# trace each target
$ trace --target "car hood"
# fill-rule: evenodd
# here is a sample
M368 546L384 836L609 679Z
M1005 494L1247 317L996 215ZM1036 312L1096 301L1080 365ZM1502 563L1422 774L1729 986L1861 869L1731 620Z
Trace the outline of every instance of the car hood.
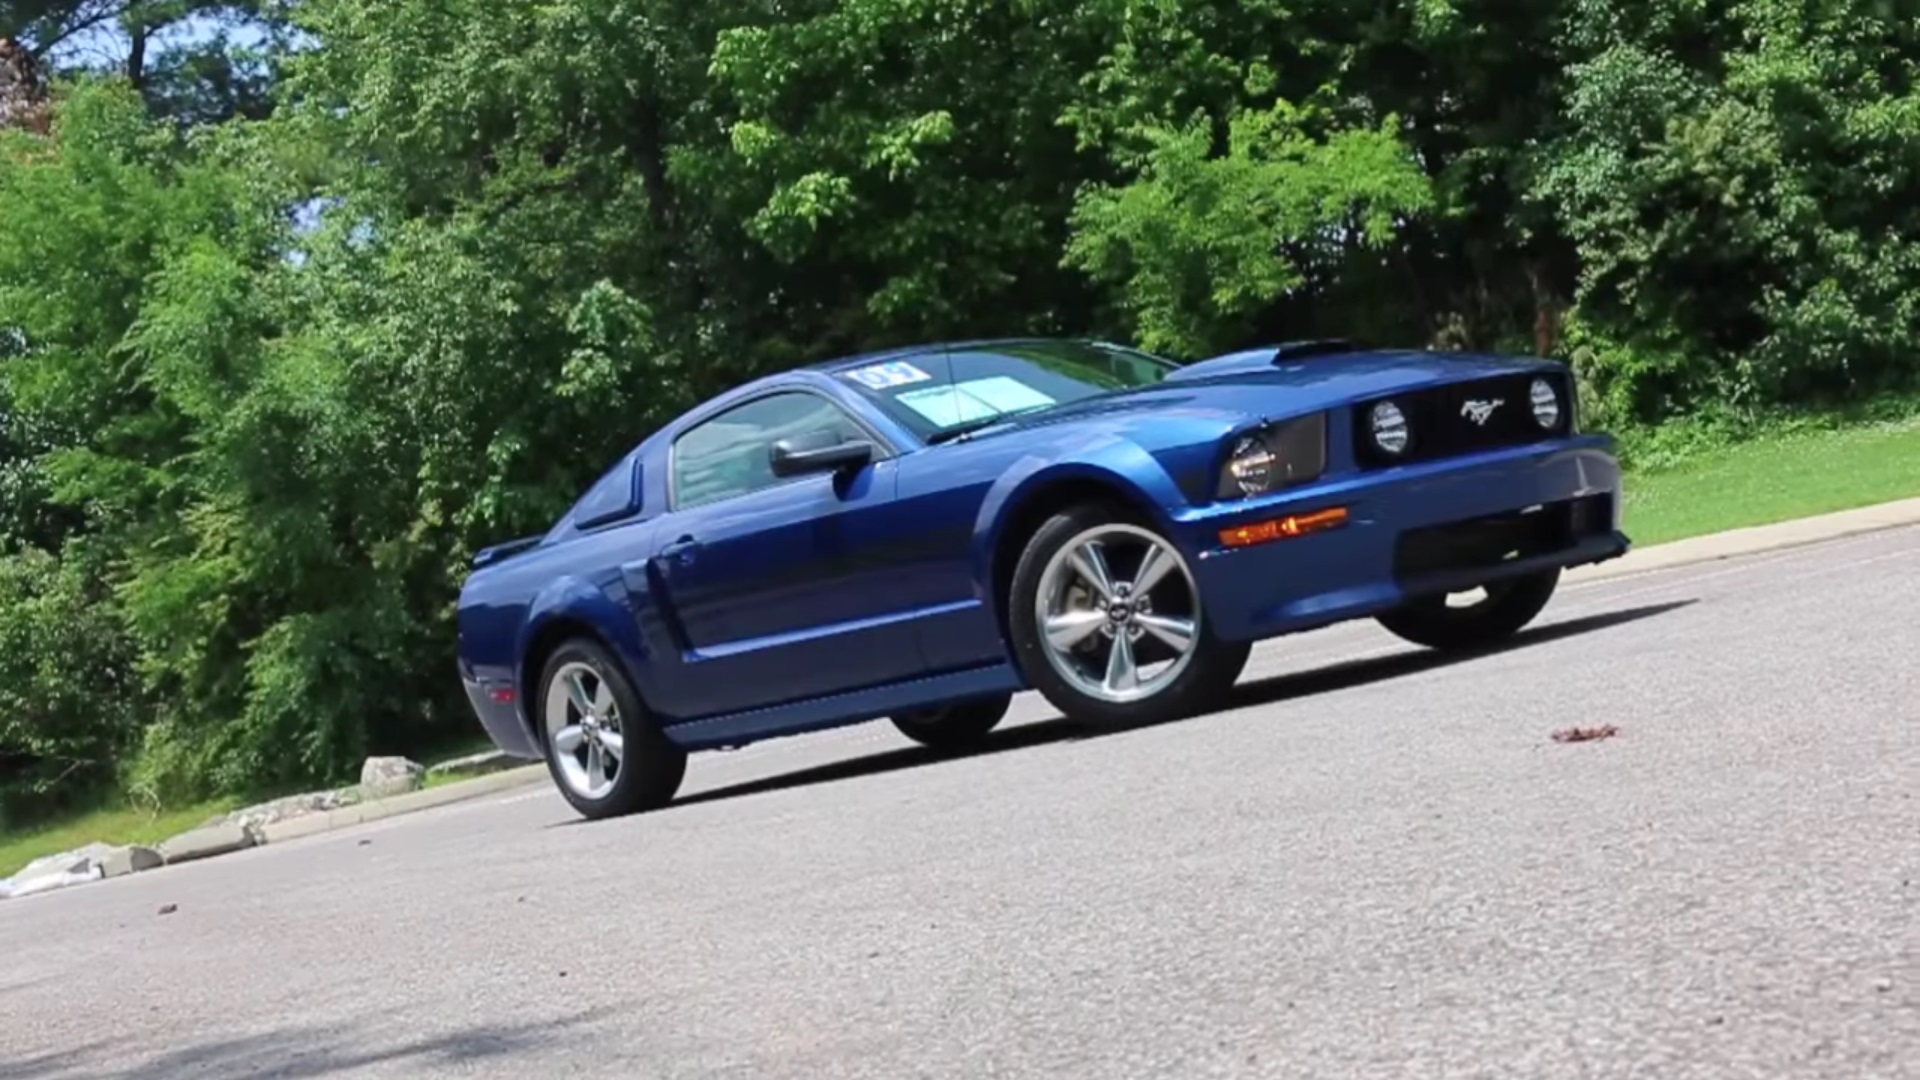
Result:
M1417 351L1365 351L1291 358L1272 347L1229 354L1185 365L1156 386L1113 392L1047 409L980 432L984 436L1074 421L1120 421L1130 416L1164 414L1192 417L1209 416L1232 422L1247 418L1280 419L1418 388L1561 367L1553 360Z

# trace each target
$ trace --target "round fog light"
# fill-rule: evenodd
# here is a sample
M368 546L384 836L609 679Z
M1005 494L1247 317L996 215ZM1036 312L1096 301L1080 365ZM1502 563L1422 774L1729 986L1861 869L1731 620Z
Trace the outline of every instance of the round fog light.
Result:
M1530 402L1534 418L1539 426L1544 429L1551 429L1555 427L1560 417L1560 405L1557 393L1551 383L1543 378L1536 378L1530 385Z
M1409 442L1409 434L1406 419L1401 409L1392 401L1384 401L1376 404L1370 411L1370 423L1372 435L1376 445L1387 454L1397 456L1404 452Z

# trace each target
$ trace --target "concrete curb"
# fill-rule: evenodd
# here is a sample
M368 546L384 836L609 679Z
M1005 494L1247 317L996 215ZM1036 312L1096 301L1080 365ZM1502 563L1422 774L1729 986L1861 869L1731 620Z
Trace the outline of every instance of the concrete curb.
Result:
M173 836L158 844L158 851L166 865L171 865L229 854L255 846L261 840L257 832L237 823L222 823L206 826Z
M84 880L70 880L48 885L46 873L32 879L34 891L20 892L6 888L12 879L0 878L0 901L93 881L126 876L204 859L210 859L272 843L312 836L382 819L463 802L543 782L549 777L545 764L531 764L493 772L462 781L307 814L262 825L217 821L173 836L151 847L141 846L115 848L95 856ZM97 844L67 855L78 855L107 845Z
M532 764L442 786L410 792L322 812L304 815L265 825L260 830L260 843L274 843L327 832L400 815L457 803L529 785L547 779L546 765Z
M1721 532L1637 549L1614 561L1569 571L1564 580L1569 584L1605 579L1742 556L1783 550L1851 536L1920 523L1920 498L1911 498L1816 516Z

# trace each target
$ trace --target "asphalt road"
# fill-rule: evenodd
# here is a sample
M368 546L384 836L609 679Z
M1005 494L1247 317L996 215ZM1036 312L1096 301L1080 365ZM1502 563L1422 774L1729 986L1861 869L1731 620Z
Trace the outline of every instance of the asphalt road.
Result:
M1912 528L1769 556L1569 587L1516 648L1447 664L1358 624L1263 646L1231 712L1106 738L1071 739L1031 701L989 754L938 763L873 725L695 760L687 803L651 816L586 826L543 788L0 906L0 1080L143 1077L959 1077L1423 1077L1894 1078L1920 1073L1920 533ZM1616 723L1613 740L1556 744L1556 728Z

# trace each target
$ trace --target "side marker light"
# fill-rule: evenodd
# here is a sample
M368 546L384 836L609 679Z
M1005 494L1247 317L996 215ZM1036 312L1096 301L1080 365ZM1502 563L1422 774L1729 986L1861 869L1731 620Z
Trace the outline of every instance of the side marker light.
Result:
M1345 507L1334 507L1305 514L1296 514L1221 530L1219 536L1222 544L1231 548L1244 547L1284 539L1293 538L1342 526L1349 521L1349 513Z

